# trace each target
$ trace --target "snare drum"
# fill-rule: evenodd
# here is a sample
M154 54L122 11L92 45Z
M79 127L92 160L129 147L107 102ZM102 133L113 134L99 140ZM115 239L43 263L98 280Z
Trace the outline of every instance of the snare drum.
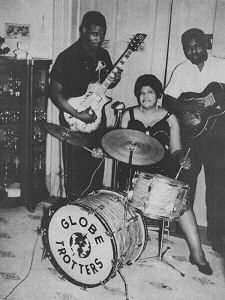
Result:
M144 173L142 172L135 174L133 181L133 190L131 194L130 198L131 205L142 212L146 216L155 219L161 219L166 218L171 220L179 218L188 207L187 202L187 197L189 190L189 186L183 182L157 174Z
M133 263L141 254L145 247L147 239L147 232L146 227L141 215L133 208L128 206L125 211L124 199L124 195L111 190L103 189L77 200L72 204L68 204L56 209L51 209L43 229L43 242L49 258L56 270L72 283L85 287L95 287L107 282L111 277L115 275L117 269Z

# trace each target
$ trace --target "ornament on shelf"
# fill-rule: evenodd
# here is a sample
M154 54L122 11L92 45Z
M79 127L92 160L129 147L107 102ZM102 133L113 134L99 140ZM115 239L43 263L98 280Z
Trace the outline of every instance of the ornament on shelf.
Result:
M15 55L17 59L26 59L28 55L28 53L25 48L22 42L17 42L17 50L16 48L13 52Z
M5 54L7 54L10 50L9 46L8 48L5 42L5 38L4 38L0 36L0 55Z

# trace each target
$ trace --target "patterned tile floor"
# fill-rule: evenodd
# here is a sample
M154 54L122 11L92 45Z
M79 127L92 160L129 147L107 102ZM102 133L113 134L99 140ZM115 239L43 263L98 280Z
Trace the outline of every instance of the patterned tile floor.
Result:
M9 208L4 208L0 209L0 299L19 300L106 300L150 300L155 299L200 300L207 299L220 300L225 299L225 278L224 261L223 257L211 250L209 246L203 245L207 257L212 267L214 272L212 276L206 276L198 272L197 268L188 262L189 253L185 242L183 239L170 236L169 240L165 242L164 246L170 248L163 257L179 270L185 274L184 278L175 270L164 263L150 257L154 256L157 252L158 234L153 230L149 230L149 234L150 238L144 251L141 256L136 262L129 266L125 266L120 270L127 283L128 291L126 294L123 280L119 274L107 281L105 285L101 285L93 288L85 289L74 284L63 278L60 274L53 266L48 258L42 260L43 246L41 235L38 234L44 210L51 205L45 202L40 202L37 207L34 213L30 213L25 207ZM102 280L107 279L104 276Z

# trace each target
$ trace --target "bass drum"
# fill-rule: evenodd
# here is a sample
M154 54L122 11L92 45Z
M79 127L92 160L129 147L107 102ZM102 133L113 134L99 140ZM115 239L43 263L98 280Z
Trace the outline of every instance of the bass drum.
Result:
M125 210L124 200L126 196L112 190L102 189L85 197L63 206L50 208L47 218L43 223L42 230L42 236L45 250L51 262L58 272L71 282L77 285L89 288L98 286L105 283L116 274L116 270L132 263L137 260L145 248L147 239L147 232L146 227L141 215L133 208L129 205Z

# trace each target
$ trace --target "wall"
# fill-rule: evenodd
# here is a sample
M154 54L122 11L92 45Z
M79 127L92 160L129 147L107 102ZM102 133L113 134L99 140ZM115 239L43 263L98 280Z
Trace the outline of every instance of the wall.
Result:
M31 57L52 58L52 47L53 25L53 0L40 0L36 1L32 0L0 0L0 36L5 38L5 23L30 24L30 29L31 35L30 39L18 38L6 38L6 42L8 46L11 50L9 54L14 55L12 51L16 49L16 45L19 41L23 43L28 52Z

